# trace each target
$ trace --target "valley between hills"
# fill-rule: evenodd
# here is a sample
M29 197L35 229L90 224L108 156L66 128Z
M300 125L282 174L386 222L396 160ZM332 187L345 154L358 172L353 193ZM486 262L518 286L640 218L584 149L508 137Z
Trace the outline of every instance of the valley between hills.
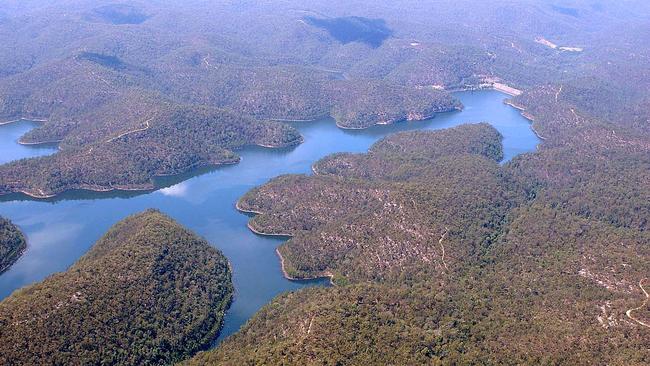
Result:
M206 2L62 0L47 5L31 0L0 3L0 122L40 121L17 142L31 147L54 142L59 148L50 155L20 159L0 165L0 283L26 281L0 301L0 361L6 364L370 365L647 365L650 361L649 261L650 255L650 51L648 47L650 7L644 0L621 3L581 0L421 1ZM455 92L494 89L510 94L505 102L528 120L540 143L534 151L517 145L524 137L507 140L496 119L471 120L445 128L429 127L475 107ZM370 147L319 154L310 173L294 167L308 141L351 138L367 142L376 135ZM250 150L257 169L290 173L263 179L236 175L227 167L244 166ZM215 195L190 197L182 188L202 177ZM309 128L326 118L340 135L310 134ZM243 268L252 248L266 252L265 260ZM288 279L267 293L261 282L281 275ZM156 184L163 177L179 177L171 187ZM194 173L210 167L221 167L215 175ZM107 191L133 191L129 195L109 197ZM88 191L83 198L65 194ZM379 134L383 127L397 133ZM91 215L82 206L97 208Z

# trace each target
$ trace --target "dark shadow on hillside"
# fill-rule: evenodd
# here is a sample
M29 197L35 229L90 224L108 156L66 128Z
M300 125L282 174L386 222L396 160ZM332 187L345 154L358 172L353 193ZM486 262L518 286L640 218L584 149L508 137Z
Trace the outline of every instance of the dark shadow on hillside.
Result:
M393 31L387 27L386 22L382 19L374 19L359 17L344 17L324 19L307 16L305 19L308 23L314 26L326 30L334 38L341 43L346 44L353 42L358 42L365 43L374 48L381 46L384 41L393 35Z
M116 25L136 24L140 24L150 18L150 17L141 10L133 6L125 4L110 4L94 9L87 17L88 20L93 21L99 21L109 23Z
M81 60L84 60L98 64L104 67L109 68L115 70L122 70L126 69L126 64L119 58L115 56L108 55L90 52L82 52L77 58Z
M578 18L580 17L580 13L579 9L554 5L550 6L554 11L564 15L570 16Z

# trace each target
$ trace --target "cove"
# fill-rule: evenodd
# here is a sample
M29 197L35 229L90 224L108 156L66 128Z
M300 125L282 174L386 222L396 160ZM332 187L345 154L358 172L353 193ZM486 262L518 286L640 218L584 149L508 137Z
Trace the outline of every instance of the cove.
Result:
M53 154L57 151L56 146L51 144L27 145L22 145L17 143L18 139L23 135L34 128L38 127L39 123L27 120L21 120L15 122L0 124L0 164L2 164L23 158L35 157Z
M405 122L387 126L377 126L364 130L344 130L337 127L332 119L325 119L313 122L294 123L304 137L304 143L296 147L284 149L249 148L239 151L243 161L236 165L201 170L189 175L160 179L156 182L162 188L149 192L100 193L81 191L71 191L51 200L34 200L22 195L11 195L0 198L0 214L10 219L24 231L28 239L28 249L18 262L0 277L0 298L4 298L19 288L41 280L53 273L65 270L89 249L92 244L116 222L131 214L150 208L157 208L205 238L227 256L233 268L233 278L236 291L234 301L226 317L224 327L216 343L235 332L260 308L278 294L308 286L327 286L328 279L295 282L284 279L275 249L285 239L259 236L249 231L246 225L249 217L235 210L235 202L249 190L279 175L294 173L311 174L311 165L324 156L337 152L365 152L374 142L388 134L400 131L421 129L428 130L447 128L466 123L489 122L499 130L504 137L505 162L518 154L534 151L539 141L531 129L529 122L515 109L504 104L505 95L496 91L487 90L456 93L466 107L463 111L441 114L430 120L418 122ZM13 142L7 146L6 141L16 141L0 128L0 141L10 157L20 158L24 147Z

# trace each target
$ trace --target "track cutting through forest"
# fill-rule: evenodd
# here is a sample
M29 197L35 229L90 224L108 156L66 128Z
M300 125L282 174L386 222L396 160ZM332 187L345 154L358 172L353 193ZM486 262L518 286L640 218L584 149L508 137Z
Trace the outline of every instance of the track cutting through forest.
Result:
M634 312L640 310L647 307L648 303L649 300L650 302L650 295L643 286L644 282L648 280L648 277L643 279L639 281L639 286L644 294L646 298L642 305L636 308L630 309L626 311L626 313L627 317L643 326L650 328L650 323L645 322L636 318L631 314Z
M131 134L139 132L145 131L150 128L150 123L153 119L154 118L150 118L143 123L146 127L125 132L115 137L109 139L105 141L105 143L109 143L128 135Z
M448 229L446 226L445 231L439 240L439 244L441 247L442 252L441 256L441 260L445 270L448 270L448 267L445 261L445 248L443 242L447 235L449 231L449 227Z

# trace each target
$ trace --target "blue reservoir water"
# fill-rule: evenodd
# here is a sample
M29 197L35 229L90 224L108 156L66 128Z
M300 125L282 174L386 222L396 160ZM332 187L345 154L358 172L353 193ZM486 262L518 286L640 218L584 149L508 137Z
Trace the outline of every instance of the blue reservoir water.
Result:
M19 138L31 129L38 127L39 123L25 120L21 121L0 125L0 164L2 164L23 158L27 158L48 155L56 152L57 148L53 144L35 145L24 145L18 144Z
M504 104L505 95L495 91L478 91L457 93L466 108L462 111L442 114L431 120L419 122L406 122L388 126L377 126L364 130L341 130L329 119L294 124L305 137L304 143L294 148L282 149L250 148L239 152L243 159L240 164L212 169L206 169L183 176L157 181L163 188L150 192L99 193L78 191L68 192L53 200L33 200L21 195L11 195L0 198L0 215L8 217L26 233L28 240L28 249L18 262L0 277L0 300L17 289L41 280L53 273L65 270L89 249L113 224L131 214L156 207L205 238L229 258L234 272L235 299L229 311L219 340L235 332L260 308L278 294L307 286L326 285L326 280L294 282L283 278L275 250L283 239L258 236L249 231L246 225L249 217L235 210L235 202L249 190L280 174L295 173L310 174L312 164L320 158L335 152L365 152L376 141L387 134L399 131L421 129L432 130L452 127L464 123L490 122L504 135L505 161L521 153L533 151L539 142L526 119L515 109ZM0 162L52 153L52 149L36 149L19 145L14 141L34 125L22 123L0 126Z

